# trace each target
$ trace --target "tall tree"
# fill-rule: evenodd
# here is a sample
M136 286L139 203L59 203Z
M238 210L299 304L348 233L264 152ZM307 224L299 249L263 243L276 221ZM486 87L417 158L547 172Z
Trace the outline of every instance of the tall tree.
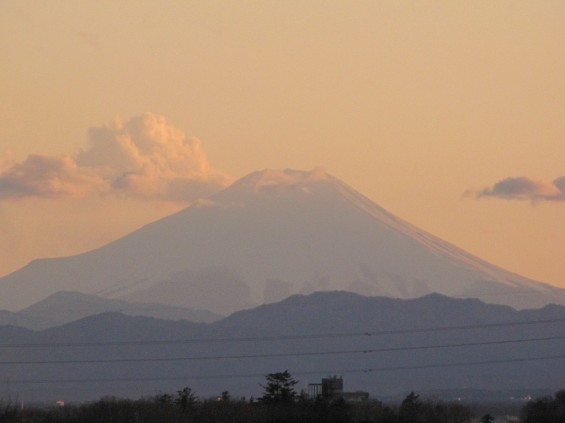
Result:
M488 414L483 415L480 420L480 423L492 423L494 421L494 417L491 415L487 413Z
M285 371L266 375L266 385L261 385L263 389L263 395L259 400L266 403L293 403L297 395L294 386L299 382L292 378L291 374L286 369Z
M196 395L191 388L186 387L181 390L177 391L177 396L175 399L175 403L183 410L187 410L193 408L196 403L198 399Z
M424 417L423 413L424 405L417 394L410 392L404 399L402 402L398 412L398 421L401 423L415 423L423 421Z

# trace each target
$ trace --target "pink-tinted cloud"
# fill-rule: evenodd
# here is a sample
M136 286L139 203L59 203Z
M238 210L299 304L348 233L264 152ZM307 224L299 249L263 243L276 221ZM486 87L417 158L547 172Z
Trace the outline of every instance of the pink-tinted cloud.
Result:
M232 179L211 166L199 140L192 138L187 139L182 131L168 124L163 117L150 112L126 121L117 118L109 125L91 128L88 132L88 146L74 158L69 156L51 157L34 154L21 163L4 163L0 168L0 198L84 196L92 192L119 192L142 198L186 202L210 195L226 186Z
M498 182L491 187L478 191L473 192L477 198L492 197L504 199L513 199L537 201L565 201L565 176L560 177L550 182L536 180L524 176L520 177L509 177Z
M33 196L50 198L73 197L83 196L94 190L104 191L107 185L101 177L91 170L79 168L74 160L68 156L51 157L33 154L28 156L23 162L11 164L0 173L0 198L7 199L13 199Z

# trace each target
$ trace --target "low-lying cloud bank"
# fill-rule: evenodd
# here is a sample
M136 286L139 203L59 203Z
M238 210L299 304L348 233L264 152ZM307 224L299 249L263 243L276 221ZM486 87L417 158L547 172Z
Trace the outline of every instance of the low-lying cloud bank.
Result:
M467 194L475 195L477 198L492 197L511 200L514 199L536 201L565 201L565 176L559 177L551 182L535 180L527 177L509 177L498 182L491 187L476 191L467 191Z
M183 202L189 202L221 190L231 182L231 178L211 166L199 140L193 137L187 139L182 131L168 124L163 116L149 112L126 121L117 117L110 125L90 128L88 132L88 146L73 157L68 155L50 156L31 154L21 162L11 161L0 163L0 198L13 200L29 197L53 198L82 197L92 193L121 193L146 199Z

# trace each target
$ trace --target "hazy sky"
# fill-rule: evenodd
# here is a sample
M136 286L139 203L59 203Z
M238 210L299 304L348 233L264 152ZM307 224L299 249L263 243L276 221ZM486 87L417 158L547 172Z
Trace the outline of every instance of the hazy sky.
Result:
M165 215L251 171L266 168L326 169L398 216L481 257L523 275L565 287L565 5L563 1L294 1L1 1L0 10L0 275L13 271L34 258L73 254L101 245L145 223Z

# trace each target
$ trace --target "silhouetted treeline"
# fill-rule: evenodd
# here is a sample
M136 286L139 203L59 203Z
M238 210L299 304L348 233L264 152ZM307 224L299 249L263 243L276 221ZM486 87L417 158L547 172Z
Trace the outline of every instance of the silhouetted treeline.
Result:
M404 423L469 423L474 418L470 409L459 403L421 400L418 395L411 393L404 399L400 405L388 406L378 401L370 401L359 403L348 403L342 400L326 401L319 399L314 400L299 394L295 401L290 403L271 403L240 398L234 400L226 390L217 398L201 400L187 387L174 394L163 394L153 397L134 400L105 397L91 403L46 408L30 407L22 408L18 405L0 401L0 423L7 423L241 423ZM541 398L531 401L523 407L520 420L523 423L550 423L565 422L565 390L556 393L554 397ZM478 421L485 422L497 421L489 415L485 415Z
M328 401L310 399L300 394L293 403L268 403L261 401L234 399L226 392L214 399L200 400L188 387L174 394L164 394L154 397L135 400L106 397L91 403L45 409L35 408L21 409L14 405L4 405L0 412L0 423L112 423L244 423L370 423L467 423L471 421L472 413L467 407L457 403L422 401L414 394L410 394L399 406L389 407L378 401L370 401L362 403L348 403L342 400Z

